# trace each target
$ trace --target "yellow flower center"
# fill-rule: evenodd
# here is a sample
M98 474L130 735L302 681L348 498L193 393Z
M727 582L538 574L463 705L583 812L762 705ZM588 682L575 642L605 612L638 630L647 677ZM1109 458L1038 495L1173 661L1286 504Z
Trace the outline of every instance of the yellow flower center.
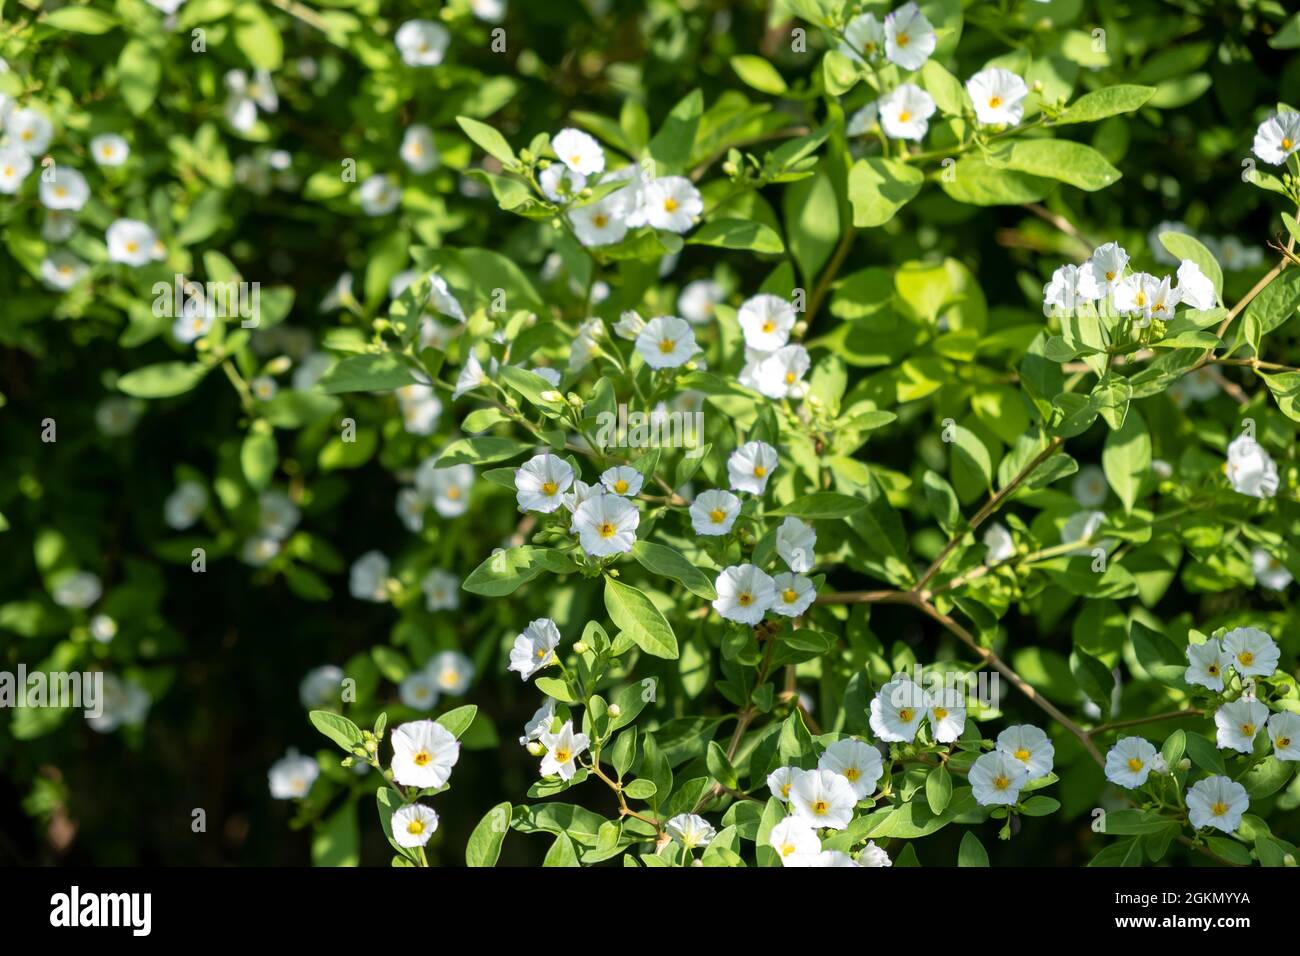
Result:
M913 719L914 713L911 708L903 708L898 711L898 717L905 722L909 722Z
M62 197L66 196L67 192L66 187L62 186L56 186L54 191L57 197Z
M445 687L454 686L458 680L458 673L455 669L447 668L441 674L441 682Z
M1031 756L1030 752L1026 748L1022 747L1015 751L1014 757L1022 762L1028 762Z
M749 607L754 601L753 595L749 592L742 592L737 595L737 602L743 607Z
M1115 271L1107 271L1105 274L1107 281L1113 281L1115 277Z
M779 851L782 857L787 857L793 854L797 849L794 843L786 843L779 846Z
M1003 103L1001 96L994 95L990 97L988 103L989 107L996 109Z
M673 352L675 345L673 341L668 338L664 338L659 345L659 349L662 354L669 354Z
M775 329L775 324L770 320L766 320L761 327L761 331L766 334L772 333Z
M1216 663L1212 663L1206 668L1207 672L1210 676L1218 676L1220 671L1219 665Z
M426 766L432 760L432 756L427 750L422 750L414 755L413 762L418 766Z
M669 197L664 200L663 207L665 211L670 213L675 212L678 208L678 203L676 199L672 197Z
M1290 746L1291 742L1290 738L1282 736L1279 736L1275 742L1275 747L1280 748L1285 748Z
M15 172L14 167L10 166L5 166L3 169L3 173L6 178L12 177Z
M906 123L911 119L911 115L910 111L904 110L899 112L898 118L899 123Z
M445 494L446 497L452 500L459 500L462 495L461 489L457 486L452 486L446 489Z
M781 790L782 796L788 798L790 793L791 785L790 783L786 783L781 786Z
M1253 653L1249 651L1242 651L1238 656L1238 661L1244 666L1250 666L1254 659Z
M545 658L547 651L543 648L539 648L536 650L534 655L536 659L540 660Z
M1292 140L1288 137L1284 137L1281 142L1281 145L1284 150L1290 150L1294 144Z
M1144 764L1139 758L1133 757L1128 760L1127 764L1130 770L1134 772L1138 772L1143 768Z
M993 781L993 786L996 790L1001 791L1006 790L1010 784L1010 780L1004 775L999 774Z
M134 241L127 241L125 244L125 248L128 253L134 253L139 249L138 244Z
M1210 807L1211 813L1215 816L1222 816L1226 814L1228 810L1227 805L1221 801L1217 801Z
M719 524L723 523L726 517L725 512L719 508L714 508L709 514L711 521L716 524Z
M829 807L826 801L822 800L817 800L812 805L812 810L817 815L823 815L828 811Z
M787 384L793 384L797 379L796 375L793 371L789 371L785 374L784 379Z
M419 836L418 835L422 834L425 828L424 823L418 819L412 819L406 827L408 834Z
M900 47L907 47L910 43L910 36L905 33L896 35L896 44Z
M843 776L851 783L856 781L861 775L861 773L859 769L855 767L850 767L843 772Z
M872 41L866 41L863 45L863 50L866 55L870 56L874 56L877 50L877 44Z
M1144 306L1146 303L1146 297L1144 292L1138 291L1135 296L1135 304L1139 306Z
M617 530L613 524L609 522L603 522L598 529L602 538L609 538L615 535Z
M580 154L576 153L570 156L569 161L571 165L578 165L582 162L582 158Z
M572 754L570 750L561 747L556 749L553 753L555 760L561 764L569 762L572 758Z
M547 481L542 484L541 489L542 493L547 496L553 496L557 491L557 484L553 481Z
M616 493L623 494L627 492L629 488L629 483L625 480L619 477L614 484L614 489Z
M936 720L940 721L944 720L948 716L948 712L945 708L939 707L935 707L933 710L933 715Z
M598 213L593 218L593 224L598 228L603 228L608 224L609 220L607 215L603 213Z
M1240 728L1244 736L1251 737L1255 734L1256 730L1255 724L1247 723L1243 723Z
M34 137L34 132L30 129L24 129L20 134L20 138L24 141L31 141Z
M788 604L796 602L797 597L797 592L792 588L788 588L782 592L782 598L783 602Z
M755 465L753 469L753 475L760 478L764 477L768 471L763 465Z

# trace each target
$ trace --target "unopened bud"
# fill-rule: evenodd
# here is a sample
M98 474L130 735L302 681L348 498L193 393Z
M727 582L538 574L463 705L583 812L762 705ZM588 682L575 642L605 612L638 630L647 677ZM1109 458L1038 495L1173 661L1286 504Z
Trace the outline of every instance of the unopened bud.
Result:
M608 708L608 716L615 718L621 716L622 711L620 706L616 704L611 704Z
M1190 769L1192 765L1190 759L1184 758L1178 762L1178 769L1181 771L1186 771Z
M527 749L530 754L535 757L541 757L545 752L545 747L540 742L532 741L527 744Z
M585 653L589 648L586 642L580 640L574 644L574 651L580 654Z

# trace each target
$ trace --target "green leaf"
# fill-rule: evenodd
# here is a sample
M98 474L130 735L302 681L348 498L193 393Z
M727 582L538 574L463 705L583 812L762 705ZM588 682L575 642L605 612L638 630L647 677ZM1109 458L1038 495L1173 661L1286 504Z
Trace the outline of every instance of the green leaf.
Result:
M466 850L466 865L470 867L492 867L496 865L505 836L511 820L512 808L510 802L503 802L492 808L480 821L470 835Z
M730 65L742 81L752 88L771 95L779 96L785 93L788 87L785 81L773 65L764 58L754 55L737 55L730 58Z
M242 469L246 479L255 490L264 490L269 484L278 463L278 448L272 432L253 429L245 438L241 446L240 459Z
M392 354L358 354L347 356L341 360L322 377L319 384L328 393L367 391L391 391L417 381L411 368Z
M105 33L119 25L117 19L105 12L88 6L77 6L69 5L48 13L39 21L41 24L65 31L94 35L99 35Z
M637 646L650 655L666 659L676 659L679 655L677 640L671 625L645 594L631 586L623 584L613 578L606 578L604 597L606 609L615 625L626 634Z
M1242 329L1247 342L1258 354L1263 336L1279 327L1296 314L1300 304L1300 269L1291 268L1281 273L1251 300L1245 311Z
M518 162L507 140L493 127L474 119L464 116L457 116L456 121L469 138L489 154L509 166Z
M958 867L989 867L988 853L974 833L966 832L963 836L959 847L958 862Z
M1053 125L1063 125L1092 122L1121 114L1135 111L1147 102L1155 92L1155 87L1135 85L1117 85L1096 90L1081 96L1054 121Z
M283 40L275 23L259 3L250 0L236 8L234 35L236 45L254 67L274 71L280 68L283 58Z
M1056 179L1087 191L1094 191L1113 184L1121 177L1120 171L1110 164L1101 153L1089 146L1065 140L1049 139L1019 140L1013 144L1006 162L1008 168L1040 177Z
M513 593L519 586L532 580L545 571L557 573L568 573L576 569L572 562L558 551L532 546L521 546L496 552L484 560L462 583L462 588L468 592L491 597L500 597Z
M313 866L328 867L353 867L358 865L360 860L360 830L355 801L349 800L322 823L318 823L313 832L311 854Z
M561 832L558 836L543 860L543 867L576 867L580 866L572 841L566 833Z
M124 45L118 60L119 92L130 111L137 116L144 114L153 103L156 97L161 77L162 59L153 52L147 44L138 39L132 39ZM221 192L213 191L207 195L221 196Z
M490 436L482 436L457 440L449 445L437 459L436 466L440 468L463 463L475 465L489 464L514 458L532 449L533 445L512 439Z
M941 187L949 197L960 202L978 206L1017 205L1041 200L1052 187L1051 180L1011 169L991 166L982 157L969 155L961 158L940 177Z
M117 386L120 391L138 398L153 399L177 396L193 389L210 371L210 367L195 363L171 361L142 367L126 374L118 379Z
M458 739L467 731L475 719L478 708L474 705L463 705L445 713L437 718L435 722L446 728Z
M849 517L862 509L867 505L866 499L833 492L815 492L796 499L791 503L769 511L767 514L774 517L791 516L810 519L829 519Z
M920 170L899 161L872 157L859 160L850 170L848 181L848 195L854 211L853 224L860 229L880 226L892 219L899 209L917 195L924 181L924 175Z
M739 788L739 782L737 774L721 745L716 741L710 741L706 754L706 762L709 772L717 782L730 789L735 790Z
M674 548L638 539L633 546L632 555L644 568L654 574L662 575L680 583L692 593L706 600L714 600L717 596L713 583L706 575Z
M1226 770L1222 756L1216 748L1215 744L1197 734L1189 734L1186 739L1187 754L1194 764L1202 769L1215 774L1225 774Z
M363 740L362 732L358 726L346 717L329 711L314 710L309 713L309 720L320 732L340 746L346 752L351 753L355 747L360 745Z
M936 815L942 814L947 807L951 799L953 789L950 775L945 766L940 765L929 772L926 778L925 789L927 803L932 813Z
M779 235L768 226L756 221L736 219L721 219L705 223L687 239L687 243L731 249L743 250L764 254L777 254L783 252L785 247Z
M658 171L658 175L684 173L692 155L696 136L703 110L704 98L701 90L695 88L673 107L662 126L649 143L649 153L662 168Z
M1150 471L1152 460L1152 443L1145 421L1135 407L1130 407L1121 428L1107 433L1102 454L1102 466L1108 482L1123 503L1126 511L1131 513L1141 484Z

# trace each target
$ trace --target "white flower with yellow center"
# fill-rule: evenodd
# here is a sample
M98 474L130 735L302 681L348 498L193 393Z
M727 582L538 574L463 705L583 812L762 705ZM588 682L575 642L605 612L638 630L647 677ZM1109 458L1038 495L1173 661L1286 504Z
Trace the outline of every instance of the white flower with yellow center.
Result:
M442 62L450 42L450 33L445 27L434 21L419 19L415 19L404 22L394 35L394 42L403 60L407 65L415 67L434 67Z
M117 134L107 133L94 137L90 142L90 152L93 159L97 164L103 167L117 167L123 165L130 156L130 147L124 138Z
M773 575L773 580L776 597L771 609L775 614L792 618L798 617L805 613L816 597L816 590L811 580L804 576L788 572Z
M874 733L882 740L889 742L912 742L927 713L928 705L927 695L913 680L901 676L883 685L871 702L869 724Z
M1071 482L1071 492L1078 503L1086 508L1096 508L1104 504L1109 494L1109 485L1103 470L1097 465L1089 464L1081 467Z
M421 494L431 501L438 514L446 519L461 516L468 510L475 476L473 466L464 463L443 467L435 467L436 457L430 457L416 471L415 483Z
M785 766L772 771L766 778L767 785L773 797L783 803L788 803L792 786L799 775L805 772L799 768L791 766Z
M768 836L768 843L777 854L782 864L786 866L798 866L803 858L814 856L821 852L821 843L813 827L800 816L787 816L773 826Z
M777 530L775 548L778 554L792 571L801 573L811 571L815 561L816 534L812 526L793 516L787 516Z
M401 199L401 188L393 178L384 174L375 174L368 177L362 182L357 191L358 202L365 215L375 217L387 215L396 209Z
M1097 298L1103 297L1106 293L1114 290L1124 277L1129 258L1127 252L1115 242L1110 242L1097 247L1088 261L1082 268L1091 273L1091 281L1097 292Z
M983 806L994 805L1014 805L1019 799L1020 790L1030 779L1024 763L1000 750L980 755L969 769L968 779L977 803Z
M187 480L180 483L164 502L164 518L167 526L175 530L184 530L194 525L208 505L208 494L206 488L197 481Z
M659 369L680 367L699 351L691 325L682 319L669 316L662 316L650 319L636 338L636 350L650 368Z
M1293 582L1293 576L1283 563L1273 554L1261 547L1257 547L1252 550L1251 557L1253 571L1257 584L1267 589L1280 591L1285 589Z
M1051 773L1054 765L1054 746L1045 731L1035 725L1013 725L1004 729L996 739L996 749L1021 763L1028 773L1028 779L1035 780L1046 776Z
M430 128L423 124L412 124L405 131L398 155L411 171L420 176L439 166L440 157Z
M779 464L779 460L776 450L770 445L761 441L750 441L739 447L729 457L727 465L730 488L734 491L742 491L760 495L764 493L769 479Z
M414 803L401 808L392 815L391 828L394 840L400 846L405 848L424 847L438 827L439 819L437 813L432 809L420 803Z
M955 687L942 687L929 695L927 713L933 739L940 743L951 743L957 740L965 729L966 719L966 710L961 692Z
M522 680L526 681L543 668L555 662L555 650L561 639L557 625L551 618L534 619L516 638L509 655L510 659L508 670L518 672Z
M889 61L906 70L912 71L920 69L936 48L937 38L934 29L915 3L909 1L886 16L884 26L886 55Z
M433 657L426 666L426 670L432 678L441 693L457 696L462 696L471 686L475 671L473 662L463 653L448 650L441 652Z
M1184 678L1187 683L1200 685L1215 691L1222 691L1224 687L1224 672L1231 662L1225 653L1219 640L1211 638L1200 644L1189 644L1186 649L1189 665L1185 672Z
M128 219L116 219L106 230L106 242L110 261L122 263L134 267L144 266L153 261L154 252L157 236L149 226L140 221Z
M306 796L320 773L319 767L315 759L301 754L291 747L284 757L274 763L268 773L269 790L273 799L298 799Z
M1234 670L1241 676L1271 677L1276 671L1280 657L1279 647L1269 634L1259 628L1245 627L1231 630L1224 634L1222 640L1225 653L1231 660Z
M725 299L721 284L713 280L696 280L686 284L682 289L677 300L677 309L682 317L693 324L707 323L715 317L715 307Z
M839 45L840 52L861 63L873 63L884 54L886 42L884 26L873 13L864 13L853 17L844 27L844 40Z
M785 346L765 356L758 362L753 374L759 392L770 399L802 398L808 389L803 378L812 365L807 350L803 345L794 344Z
M982 124L1014 126L1021 121L1024 111L1023 99L1029 94L1029 88L1021 77L1008 70L1000 68L989 68L973 75L964 86L973 103L978 122Z
M1209 827L1231 834L1240 826L1243 814L1249 807L1248 794L1243 786L1225 776L1215 775L1196 782L1187 792L1186 803L1192 828L1199 829Z
M340 700L346 675L342 669L334 665L324 665L311 669L299 684L299 698L303 707L309 710L334 705Z
M540 741L547 751L541 762L540 772L543 777L557 774L564 780L572 779L576 771L575 758L587 749L589 742L588 735L574 732L572 721L565 721L559 731L554 733L546 732L539 736Z
M4 126L8 142L32 156L38 156L44 153L48 147L53 135L53 125L45 114L35 109L25 108L12 110L4 120Z
M889 138L920 142L928 132L928 121L935 111L935 102L929 93L912 83L903 83L879 99L879 117L882 128Z
M408 433L418 435L429 435L436 431L443 408L442 403L435 393L432 386L419 383L412 383L397 388L396 394L404 428Z
M1156 759L1159 753L1154 746L1144 738L1136 736L1121 737L1107 754L1105 761L1105 775L1110 782L1128 789L1134 789L1145 785L1151 772L1157 768Z
M360 556L350 569L349 585L350 593L358 599L381 603L387 601L389 596L388 583L390 564L389 559L379 551L372 550Z
M882 758L876 747L854 738L846 738L831 743L818 759L817 770L828 770L841 776L851 785L856 800L861 801L874 792L877 784L884 772Z
M1220 749L1231 749L1248 755L1253 751L1255 739L1269 717L1269 709L1258 701L1243 698L1222 705L1214 714L1216 729L1216 746Z
M78 171L63 165L55 165L52 176L47 180L43 175L40 187L40 199L45 208L62 211L78 211L84 206L90 194L89 186L84 176Z
M641 473L631 466L617 466L606 470L601 476L601 483L608 492L615 495L627 497L634 497L640 493L644 479Z
M414 710L425 711L431 710L437 702L439 695L435 680L431 674L425 671L414 671L406 676L400 683L398 688L399 698L403 705Z
M1267 731L1272 744L1274 757L1282 761L1300 761L1300 715L1289 711L1284 711L1271 716L1267 723Z
M800 774L794 782L790 791L790 803L798 817L814 828L844 829L851 822L855 805L858 801L853 787L844 776L829 770L816 769Z
M439 788L445 785L460 755L460 743L448 729L432 720L427 719L400 724L392 734L393 758L391 766L394 782L419 788Z
M603 246L620 242L625 238L630 225L627 204L628 200L621 190L596 201L571 209L567 215L580 242L587 247Z
M1289 111L1278 113L1261 123L1257 129L1253 144L1253 151L1261 160L1274 165L1281 165L1300 148L1300 113Z
M1083 303L1100 298L1102 294L1095 282L1089 266L1085 262L1085 266L1062 265L1053 274L1051 279L1043 288L1044 315L1050 315L1053 309L1059 309L1071 314Z
M719 574L715 585L718 596L711 604L723 619L752 626L758 624L777 599L774 580L754 564L727 567Z
M518 507L521 512L534 511L542 513L552 513L562 506L562 496L570 487L575 477L573 469L566 461L548 453L544 453L533 457L516 470L515 477L516 495Z
M12 195L16 193L33 167L32 158L24 151L13 146L2 145L0 149L0 194Z
M459 605L458 591L461 583L456 576L442 569L431 569L421 581L421 587L426 599L426 609L431 612L442 610L456 610Z
M652 227L681 234L690 230L699 216L703 213L703 201L699 192L689 179L678 175L654 179L640 189L640 204L635 222L642 218Z
M639 524L640 513L636 506L625 498L612 494L601 494L590 497L579 506L573 514L570 530L578 535L583 551L592 557L602 557L631 551L636 541L636 530Z
M709 536L725 535L730 532L735 520L741 509L741 500L727 490L711 489L700 493L690 505L689 513L693 529L697 534Z
M776 295L760 294L746 300L738 310L737 319L748 347L762 353L774 352L787 344L790 333L797 319L792 303Z
M1253 438L1242 434L1227 446L1225 471L1233 489L1241 494L1259 498L1269 498L1276 495L1280 481L1276 463L1264 448Z
M668 820L665 826L666 831L674 841L680 844L688 850L699 847L706 847L716 835L716 829L702 817L696 814L683 813L675 816Z
M89 267L72 253L62 249L54 251L43 260L40 267L42 280L49 288L64 292L78 283L89 271Z
M585 177L600 174L605 170L606 162L603 151L598 142L589 134L573 128L564 128L552 138L551 145L560 161L573 172Z

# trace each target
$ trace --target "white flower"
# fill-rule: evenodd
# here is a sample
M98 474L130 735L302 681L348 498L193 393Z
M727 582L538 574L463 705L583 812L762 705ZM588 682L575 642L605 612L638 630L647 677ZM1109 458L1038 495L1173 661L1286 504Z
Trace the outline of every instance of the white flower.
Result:
M601 494L587 498L573 513L570 531L579 535L581 545L587 554L594 557L602 557L631 551L636 541L636 530L639 524L640 515L636 506L625 498L612 494Z
M630 225L627 210L627 201L620 190L601 199L570 210L568 217L580 242L586 247L600 246L622 242Z
M1227 833L1233 833L1241 823L1242 816L1249 807L1249 801L1245 787L1223 775L1215 775L1196 782L1187 792L1186 801L1190 822L1194 829L1212 827Z
M456 610L459 606L458 592L460 581L456 576L442 569L431 569L422 580L421 587L426 599L426 609L431 612L442 610Z
M465 654L454 651L444 651L434 656L427 665L426 670L432 676L440 692L460 697L470 688L475 671L473 663Z
M64 249L56 249L43 259L40 267L42 281L49 287L63 292L76 285L89 272L89 267L76 256Z
M1110 782L1128 789L1135 789L1145 784L1149 775L1155 767L1155 762L1158 752L1150 742L1140 736L1121 737L1107 754L1105 762L1105 775Z
M796 815L814 828L844 829L850 824L857 799L853 787L844 776L829 770L817 769L799 774L790 789L790 804L794 807Z
M762 441L749 441L735 450L729 458L727 464L730 487L734 491L743 491L758 495L764 494L768 480L779 463L777 452L773 447Z
M1218 640L1211 638L1200 644L1189 644L1186 649L1189 664L1183 677L1187 683L1206 687L1217 692L1224 689L1223 671L1230 662Z
M130 148L125 139L118 134L106 133L93 138L89 144L92 157L97 164L104 167L114 167L121 166L129 158Z
M299 685L299 698L303 707L309 709L317 708L337 703L340 697L345 674L342 669L334 665L325 665L309 670Z
M437 457L431 457L422 463L416 474L415 483L420 492L429 499L440 516L446 518L458 517L467 511L470 501L470 494L475 478L474 467L465 463L439 468L434 466Z
M1253 751L1254 740L1268 718L1269 712L1265 705L1255 700L1243 698L1223 705L1214 713L1216 729L1216 746L1220 749L1230 749L1249 754Z
M1081 467L1074 477L1071 486L1072 493L1077 502L1086 508L1095 508L1105 503L1109 492L1109 486L1105 475L1102 469L1096 465L1089 464Z
M847 738L830 743L819 759L817 766L818 770L828 770L842 776L851 785L856 800L863 800L875 791L876 785L884 772L882 758L877 748L854 738Z
M354 301L353 288L353 277L351 272L344 272L339 277L319 305L319 311L324 312L334 311L342 306L345 302Z
M553 163L539 173L538 184L546 198L557 204L565 204L576 198L578 193L586 187L587 181L586 177L575 173L565 165Z
M429 281L429 295L426 304L430 305L438 312L462 323L466 321L466 316L460 302L452 292L447 282L439 275L435 273L429 273L427 277Z
M868 841L866 845L860 852L857 858L857 862L860 867L868 867L879 868L892 866L892 862L887 852L872 841Z
M573 172L583 176L601 174L605 169L605 157L602 149L595 139L588 134L573 128L564 128L552 138L552 147L561 161Z
M526 681L538 671L554 662L556 658L554 652L561 639L557 624L550 618L540 618L532 621L516 638L510 652L510 662L508 670L518 672L522 680Z
M1105 513L1098 511L1080 511L1070 516L1062 525L1061 538L1063 543L1078 541L1091 542L1106 519ZM1095 543L1108 552L1114 543L1113 539L1101 539ZM1088 548L1081 548L1071 553L1085 555L1090 553Z
M480 362L475 355L471 352L465 360L453 391L453 400L458 399L469 392L483 385L487 384L489 380Z
M313 758L299 754L295 749L289 749L286 755L272 765L268 773L268 778L270 793L273 799L293 799L305 797L320 773L319 766Z
M1030 90L1023 79L1010 71L1000 68L990 68L977 73L966 82L965 87L974 105L977 119L981 124L996 125L1016 125L1022 120L1024 109L1023 100Z
M409 848L425 846L438 826L439 820L437 813L423 804L414 803L398 809L391 817L391 828L394 840L399 846Z
M259 530L278 540L286 538L298 524L301 518L301 511L288 495L282 491L272 489L264 492L258 497L259 517Z
M716 829L700 815L681 813L666 821L665 829L674 841L680 843L688 850L697 847L706 847L716 835Z
M741 509L741 500L726 490L711 489L700 493L690 505L689 513L693 529L697 534L710 536L723 535L729 533L735 520Z
M673 368L683 365L699 350L690 324L679 318L668 316L659 316L648 321L636 339L636 349L649 367L654 369Z
M844 41L839 44L839 51L861 62L869 63L876 60L884 50L886 43L884 26L871 12L854 16L844 27Z
M188 480L180 483L164 502L164 516L166 524L174 530L184 530L192 526L206 509L208 501L208 494L204 486L196 481Z
M1232 488L1239 493L1258 498L1268 498L1276 495L1279 485L1279 477L1276 464L1267 451L1250 436L1242 435L1230 442L1227 449L1225 470Z
M811 581L802 575L786 572L773 576L776 599L771 608L773 613L792 618L801 616L813 602L816 595L815 589Z
M777 599L774 580L758 567L750 563L725 568L719 575L715 586L719 597L712 602L713 608L725 619L752 626L758 624Z
M257 534L245 540L241 549L241 560L250 565L256 567L266 566L280 551L281 543L277 538L266 534Z
M469 5L472 13L480 19L490 23L499 23L505 18L507 6L507 0L469 0Z
M682 289L677 300L677 308L682 317L693 324L700 324L708 322L714 317L716 305L722 302L724 297L721 285L714 280L697 280L686 284Z
M28 108L14 110L3 118L7 139L31 156L38 156L44 153L48 147L53 135L53 125L44 113Z
M798 865L801 858L815 856L821 852L821 844L813 827L800 816L787 816L773 826L768 836L768 844L775 850L783 865Z
M802 573L812 570L815 560L815 548L817 537L813 527L796 517L787 516L777 530L775 549L780 557L784 560L791 571Z
M747 346L763 353L773 352L787 344L790 333L797 319L796 312L790 302L776 295L760 294L745 300L737 314L737 319L742 329Z
M601 483L609 493L629 497L634 497L640 493L644 479L640 472L630 466L617 466L606 470L601 476Z
M877 124L879 111L878 101L873 101L853 113L846 126L846 134L851 137L862 136L867 134Z
M261 401L268 401L275 396L278 390L278 384L270 375L261 375L250 380L249 385L250 390L254 397Z
M1178 301L1189 305L1193 308L1202 310L1215 308L1219 302L1213 283L1193 260L1182 260L1176 272Z
M1238 675L1249 676L1270 677L1276 671L1280 656L1280 649L1269 634L1262 630L1252 627L1232 629L1222 636L1224 652L1230 659Z
M153 260L157 237L152 228L140 221L128 219L117 219L107 228L106 241L110 261L123 263L135 267L144 266Z
M93 638L100 643L110 643L117 635L119 628L116 620L108 615L103 613L94 615L89 624L89 630Z
M999 563L1008 560L1014 556L1016 552L1015 544L1010 533L1006 527L999 523L995 522L988 527L982 539L986 549L985 561L989 564Z
M540 738L542 734L550 730L555 714L556 700L548 696L541 707L536 711L524 727L524 735L519 738L520 745L525 745Z
M903 83L878 100L880 122L886 135L895 139L919 141L923 139L928 129L928 121L936 109L934 100L928 93L912 83Z
M626 310L621 314L619 319L614 326L614 333L621 338L631 341L635 341L645 327L646 323L635 310Z
M574 733L572 721L565 721L557 733L545 732L538 737L540 741L548 750L541 763L540 772L543 777L558 774L564 780L571 780L576 771L575 758L587 749L589 742L588 736L581 733Z
M804 397L806 387L802 380L811 365L808 353L804 346L795 344L785 346L766 356L759 362L755 371L756 389L769 398L776 399Z
M983 806L992 805L1014 805L1018 800L1021 789L1030 779L1024 764L1001 750L983 754L970 767L968 779L977 803Z
M1272 743L1274 756L1280 761L1300 761L1300 715L1287 711L1275 714L1268 719L1267 730Z
M397 388L396 393L404 427L409 434L430 435L437 429L443 407L432 386L419 383L412 383Z
M30 156L22 150L8 146L0 146L0 193L11 195L17 192L27 175L31 172L33 164Z
M77 221L76 217L68 213L55 210L46 210L43 220L41 234L42 238L51 243L58 243L65 242L72 237L77 228ZM2 175L0 177L0 192L4 192Z
M996 749L1008 755L1022 764L1028 773L1028 779L1035 780L1050 774L1054 765L1054 746L1045 731L1035 725L1013 725L1004 729L999 735L996 741Z
M52 589L52 597L56 604L65 608L85 609L91 606L102 596L103 590L101 579L90 571L74 571L61 576Z
M428 711L436 704L439 696L435 680L432 674L422 670L410 672L399 684L399 698L402 704L414 710Z
M569 488L575 477L573 469L566 461L548 453L544 453L533 457L523 464L515 473L516 498L520 512L533 511L550 514L562 505L561 495Z
M791 789L795 781L804 771L796 767L786 766L773 771L766 777L766 782L772 795L779 801L785 803L789 801Z
M1258 584L1267 589L1280 591L1285 589L1293 582L1293 577L1284 565L1274 555L1262 548L1257 547L1252 550L1251 556L1253 572Z
M423 124L414 124L406 129L399 152L400 157L415 174L424 174L437 167L440 159L431 129Z
M1091 280L1099 294L1098 298L1113 290L1124 276L1124 272L1129 260L1127 252L1115 242L1108 242L1096 248L1088 262L1082 268L1091 273Z
M356 560L350 570L349 584L350 592L355 598L382 603L388 599L388 578L390 565L389 559L380 552L371 550Z
M224 115L233 129L242 134L248 134L257 122L259 108L265 112L274 114L278 109L279 101L271 74L265 70L256 70L251 84L244 70L234 69L225 73L224 82L229 94L223 106Z
M1133 321L1134 326L1139 327L1153 318L1170 319L1179 301L1179 291L1173 287L1169 276L1158 277L1145 273L1134 273L1122 279L1113 290L1113 298L1116 308L1121 311L1141 316L1142 322Z
M1281 165L1300 148L1300 113L1288 111L1276 114L1259 125L1254 139L1253 150L1258 157L1268 163L1275 165Z
M77 211L83 207L90 195L89 186L84 176L78 170L62 165L56 165L53 170L53 176L47 180L43 175L40 187L40 200L44 206L50 209L64 211Z
M950 743L956 741L965 729L966 711L961 694L956 688L942 688L929 697L927 711L932 734L935 741L941 743Z
M412 67L430 67L439 65L442 61L450 41L450 34L445 27L434 21L419 19L405 21L395 34L394 41L404 62Z
M581 505L590 498L604 493L603 485L590 485L580 480L575 480L572 486L573 490L561 496L563 507L572 514L576 512Z
M390 214L398 205L401 198L401 190L392 178L384 174L375 174L368 177L362 182L357 191L358 201L365 215L375 217Z
M110 733L123 726L139 726L145 719L152 700L149 693L133 681L118 678L115 674L105 673L103 678L102 711L99 716L86 717L87 724L98 733Z
M1045 313L1056 307L1071 313L1084 302L1100 298L1102 294L1096 284L1090 266L1086 263L1081 267L1066 264L1060 267L1054 272L1051 279L1043 288L1044 305Z
M912 742L927 712L928 702L925 692L909 678L900 677L883 685L871 702L869 722L871 728L880 739L889 742Z
M391 766L394 782L423 789L444 787L460 755L460 743L448 729L432 720L426 719L400 724L392 734L393 758Z
M886 55L890 61L906 70L918 70L935 50L937 39L933 28L914 2L908 2L886 16L884 23Z
M199 296L187 298L180 314L172 325L172 335L180 344L189 344L208 333L216 320L215 303Z
M686 233L693 226L695 219L703 213L703 202L699 192L689 179L677 175L654 179L641 189L639 215L636 221L644 217L645 223L656 229L662 229L678 233Z

